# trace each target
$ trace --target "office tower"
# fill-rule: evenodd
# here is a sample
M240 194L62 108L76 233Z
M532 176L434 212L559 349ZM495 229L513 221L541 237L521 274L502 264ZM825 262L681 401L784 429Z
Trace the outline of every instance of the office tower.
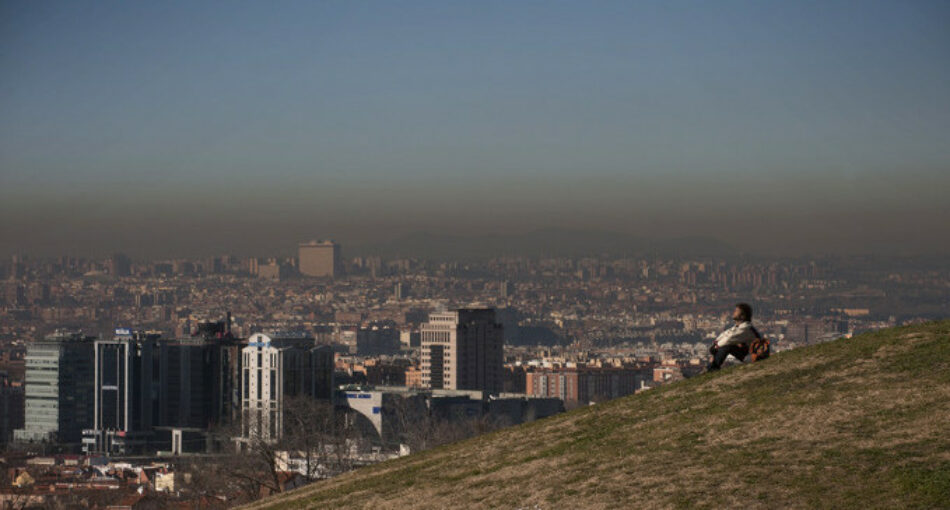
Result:
M310 366L309 366L311 377L309 395L314 398L331 401L334 384L335 360L335 354L331 346L327 345L321 345L310 349L309 353L310 357Z
M495 321L495 309L461 309L450 312L437 312L430 314L428 323L421 324L422 362L422 381L424 386L435 389L479 390L494 394L501 393L503 386L503 327Z
M332 241L309 241L311 242L299 244L298 258L299 256L298 269L301 274L306 276L335 278L341 275L342 266L340 256L340 246Z
M162 340L158 343L157 414L154 418L155 446L164 449L171 443L170 450L175 453L206 451L212 447L210 433L215 426L239 419L240 400L238 390L240 386L240 351L245 345L239 340L228 335L219 337L199 336ZM224 325L220 322L211 325Z
M25 416L23 428L14 432L16 442L45 442L62 443L77 447L81 441L83 429L93 425L94 393L93 375L94 371L94 343L97 338L77 333L65 333L59 332L29 344L26 357L25 388Z
M158 374L156 369L159 334L151 332L141 332L123 328L117 328L113 340L95 340L94 411L93 429L83 430L83 451L116 454L127 454L146 450L154 435L153 428L158 410Z
M251 336L246 347L242 351L242 439L278 440L283 434L283 408L289 397L330 398L333 373L333 350L327 346L314 347L313 337L300 335L271 336L259 333Z
M246 340L233 337L231 329L231 314L229 311L225 320L213 322L200 322L192 336L199 336L204 340L206 363L210 363L212 404L210 419L212 425L234 422L240 418L241 400L240 384L242 372L241 368L242 350L246 345Z
M13 438L15 431L24 425L24 390L23 386L13 384L7 376L6 372L0 372L0 447L8 442Z
M191 338L162 339L158 334L119 328L113 340L95 342L94 409L95 419L91 428L84 431L83 444L84 451L117 454L148 452L167 448L177 453L206 449L211 427L238 419L240 407L240 352L243 342L230 336L230 313L227 321L199 323Z
M153 426L177 428L207 429L215 420L214 412L218 410L215 400L214 387L214 364L213 347L204 338L180 338L159 341L156 345L157 363L156 385L158 399L157 412L153 417Z
M373 324L361 326L357 331L356 344L357 342L357 355L362 356L374 356L398 354L401 348L400 333L393 323L388 324Z

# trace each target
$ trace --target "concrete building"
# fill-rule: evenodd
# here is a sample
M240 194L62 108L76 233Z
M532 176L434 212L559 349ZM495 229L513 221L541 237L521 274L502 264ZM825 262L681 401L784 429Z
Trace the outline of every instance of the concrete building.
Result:
M283 436L283 407L287 398L295 396L330 399L333 382L334 354L330 346L314 346L314 338L305 335L283 336L271 336L259 333L251 336L246 347L242 351L242 439L257 438L276 440Z
M503 392L503 327L495 321L495 311L491 309L461 309L450 312L437 312L430 314L428 322L421 325L420 329L422 349L422 385L434 389L465 390L478 390L496 394Z
M305 276L334 278L341 276L342 266L340 251L340 246L332 241L312 241L305 243L300 243L298 247L298 271Z
M293 269L291 266L272 260L265 264L257 264L255 273L257 277L275 281L281 281L293 276Z
M82 437L82 430L93 424L94 401L93 397L94 347L95 337L85 336L80 333L56 333L30 344L27 351L25 381L25 415L23 428L13 432L16 442L41 442L64 443L78 447Z

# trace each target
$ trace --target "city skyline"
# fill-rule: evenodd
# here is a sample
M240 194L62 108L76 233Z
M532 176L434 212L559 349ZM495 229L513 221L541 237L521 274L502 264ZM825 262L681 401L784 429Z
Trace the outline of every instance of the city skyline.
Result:
M229 252L254 255L261 245L290 245L314 237L333 238L352 248L419 233L509 237L544 229L595 230L647 238L709 237L747 252L802 254L840 253L943 254L950 252L950 209L941 190L950 187L950 103L945 85L950 79L949 8L943 2L875 2L664 4L480 3L476 6L420 2L406 4L218 3L109 4L6 2L0 7L0 69L6 78L0 85L0 254L85 255L137 250L173 257Z

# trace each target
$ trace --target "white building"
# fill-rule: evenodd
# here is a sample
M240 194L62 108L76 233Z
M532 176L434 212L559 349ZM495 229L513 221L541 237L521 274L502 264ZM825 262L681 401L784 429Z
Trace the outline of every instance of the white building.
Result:
M283 433L283 404L286 398L300 395L318 398L329 398L332 386L333 364L333 351L327 346L314 347L314 340L311 336L272 337L258 332L248 339L248 346L242 349L242 438L254 437L275 440L280 438Z

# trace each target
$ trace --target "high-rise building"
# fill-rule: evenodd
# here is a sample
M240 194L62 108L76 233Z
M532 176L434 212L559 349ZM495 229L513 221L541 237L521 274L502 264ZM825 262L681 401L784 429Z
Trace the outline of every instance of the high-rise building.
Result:
M370 356L391 355L398 354L401 348L400 333L393 323L387 324L372 324L361 326L357 331L356 339L357 349L357 355L362 356Z
M514 289L513 285L509 280L505 280L500 283L500 297L503 299L507 299L512 296Z
M495 309L460 309L452 312L437 312L430 314L428 322L421 325L422 363L422 385L434 389L469 390L479 390L494 394L503 392L503 327L495 321Z
M242 351L242 439L256 438L270 440L279 439L283 434L283 409L289 397L301 397L329 399L332 393L334 356L331 346L314 346L314 339L309 336L271 336L260 333L251 336L246 347Z
M312 241L305 243L300 243L298 249L298 269L301 274L306 276L335 278L341 275L342 267L340 252L340 245L330 241Z
M310 378L309 385L310 389L308 395L316 399L331 400L333 395L335 364L335 353L330 345L321 345L310 349L309 354L309 360Z
M154 416L153 425L166 427L204 429L208 428L218 417L213 415L219 408L215 395L215 366L214 346L202 338L180 338L159 341L157 345L157 388L158 396L157 415Z
M94 350L95 337L85 336L80 333L56 333L31 343L28 347L26 358L25 387L25 415L23 428L14 431L16 442L49 442L79 446L83 429L93 425L94 400L93 396Z
M200 450L207 446L208 432L213 426L238 419L240 406L239 382L242 341L233 338L224 322L199 323L197 332L190 338L162 339L158 334L119 328L112 340L95 342L94 411L95 419L91 429L83 430L84 451L121 454L169 449L176 452Z
M11 382L5 372L0 372L0 446L10 441L18 428L23 427L24 421L24 387L20 385L16 385Z
M95 340L94 403L93 429L83 430L83 451L91 452L126 454L145 450L154 436L153 428L158 410L158 374L157 366L159 333L133 331L126 328L117 328L113 340Z

